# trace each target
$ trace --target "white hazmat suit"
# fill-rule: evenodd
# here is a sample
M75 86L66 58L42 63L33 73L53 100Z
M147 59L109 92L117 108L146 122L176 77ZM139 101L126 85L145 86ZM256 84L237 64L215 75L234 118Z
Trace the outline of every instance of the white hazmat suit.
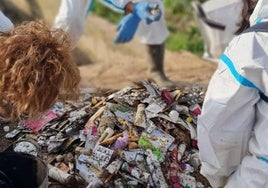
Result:
M54 26L56 28L61 28L69 33L73 41L75 46L81 36L84 32L86 22L86 18L88 13L88 7L90 7L95 0L62 0L61 3L60 9L55 19ZM160 20L149 25L145 24L147 23L140 22L139 26L137 30L136 34L142 43L149 44L149 45L162 44L167 37L169 33L165 24L164 18L162 16ZM127 3L132 0L99 0L114 10L118 10L121 13ZM164 8L163 4L161 0L150 0L150 2L154 2L158 3L161 9L163 15L164 15ZM131 1L135 3L140 1Z
M54 23L53 27L56 28L60 28L69 33L70 36L74 47L76 45L81 36L83 35L87 18L88 10L91 6L94 0L61 0L61 4L58 12L54 21Z
M1 10L0 12L0 32L5 32L3 33L9 32L12 28L13 30L14 26L13 24L10 20L10 19L5 16L2 12Z
M268 187L268 114L268 103L261 99L259 93L263 92L267 97L268 93L268 32L247 32L234 37L225 50L222 56L217 69L212 78L209 85L203 106L202 113L198 119L198 144L200 152L201 168L201 172L209 181L213 187L244 188L261 188ZM250 19L251 26L258 23L268 21L268 0L259 0Z

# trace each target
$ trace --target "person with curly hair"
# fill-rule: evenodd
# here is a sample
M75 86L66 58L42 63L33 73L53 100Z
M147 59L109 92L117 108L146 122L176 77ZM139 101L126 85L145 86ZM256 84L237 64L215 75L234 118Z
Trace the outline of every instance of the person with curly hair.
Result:
M81 80L79 70L71 54L71 41L68 35L62 29L50 29L43 21L27 21L13 28L9 26L8 30L0 28L0 112L0 116L9 119L13 121L17 121L23 118L31 119L37 117L54 105L55 101L63 101L69 99L77 99L79 95L78 85ZM4 15L0 15L0 21L1 23L7 19Z

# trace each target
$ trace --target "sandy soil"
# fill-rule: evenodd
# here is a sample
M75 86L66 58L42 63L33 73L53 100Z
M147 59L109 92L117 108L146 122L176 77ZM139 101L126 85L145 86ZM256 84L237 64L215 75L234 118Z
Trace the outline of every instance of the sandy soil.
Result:
M87 29L84 36L79 40L78 49L80 49L89 55L92 64L80 66L81 76L82 76L81 87L90 87L113 88L118 89L123 87L126 85L131 85L133 80L135 81L147 78L147 67L148 55L144 44L142 44L136 39L126 44L117 45L112 43L116 34L115 30L116 26L104 20L93 15L91 15L88 21ZM207 85L217 65L213 63L206 61L195 55L186 51L182 52L171 52L166 49L164 69L168 77L176 83L185 82L192 84L198 84Z
M136 38L130 42L126 44L117 45L113 43L114 38L116 35L116 25L112 24L107 21L92 14L89 15L85 32L74 51L74 55L80 69L82 78L81 83L81 87L95 87L102 88L119 89L127 85L132 85L134 81L138 81L147 78L147 61L148 55L146 51L145 45L141 44ZM185 82L192 84L201 84L207 85L217 65L214 63L208 62L193 54L188 52L174 52L166 51L164 68L168 77L176 83ZM9 8L9 14L12 20L17 23L24 20L29 20L39 18L43 18L48 24L52 24L59 7L60 1L50 0L43 1L41 0L3 0L2 4L0 7L4 5Z

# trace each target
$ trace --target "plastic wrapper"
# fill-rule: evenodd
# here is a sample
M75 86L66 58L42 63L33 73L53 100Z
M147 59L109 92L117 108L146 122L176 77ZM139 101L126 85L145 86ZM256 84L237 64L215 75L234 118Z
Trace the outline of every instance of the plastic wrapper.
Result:
M196 131L197 127L196 122L197 118L200 113L204 94L203 88L197 86L181 89L162 89L153 82L143 81L132 87L126 87L118 91L104 91L93 89L83 89L81 98L77 101L67 101L55 104L53 112L58 116L44 124L38 133L19 124L17 128L7 133L5 138L16 141L19 136L32 135L39 147L44 159L51 166L50 181L69 186L69 182L75 187L89 187L93 188L102 187L164 187L211 187L205 178L199 173L200 163L198 156L197 138ZM77 183L78 177L83 180L83 183Z

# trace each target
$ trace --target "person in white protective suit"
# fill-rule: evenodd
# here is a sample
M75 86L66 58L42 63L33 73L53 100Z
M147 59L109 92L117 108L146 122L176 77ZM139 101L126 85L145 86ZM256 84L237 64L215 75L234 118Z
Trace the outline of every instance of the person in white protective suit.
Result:
M201 167L201 172L208 180L213 187L242 188L261 188L268 187L268 118L267 114L268 110L268 49L267 45L268 39L268 26L266 25L263 31L254 31L246 32L249 26L257 26L268 21L268 0L244 0L244 4L243 15L251 15L250 18L244 17L242 24L238 33L242 33L233 38L222 55L218 67L210 81L204 102L202 112L198 119L197 127L198 131L198 144L200 153Z
M164 63L165 41L169 33L164 20L164 8L162 0L148 0L150 1L142 0L138 1L130 0L99 0L104 4L113 10L127 14L125 15L118 25L118 34L115 39L115 43L125 43L130 41L133 37L135 33L140 40L140 42L146 44L148 50L150 61L149 59L148 77L156 81L160 85L170 87L175 86L174 82L170 81L166 76L164 72ZM61 28L69 32L73 39L74 47L83 33L85 28L86 20L87 16L92 5L94 0L62 0L60 8L54 22L54 28ZM153 9L158 10L156 15L153 15L150 11Z
M193 14L198 26L202 37L204 41L204 48L203 59L213 62L218 63L220 57L227 45L234 36L235 32L238 28L238 24L242 15L236 13L241 12L243 4L243 0L230 0L226 1L220 0L207 0L202 3L198 0L195 0L191 2Z

